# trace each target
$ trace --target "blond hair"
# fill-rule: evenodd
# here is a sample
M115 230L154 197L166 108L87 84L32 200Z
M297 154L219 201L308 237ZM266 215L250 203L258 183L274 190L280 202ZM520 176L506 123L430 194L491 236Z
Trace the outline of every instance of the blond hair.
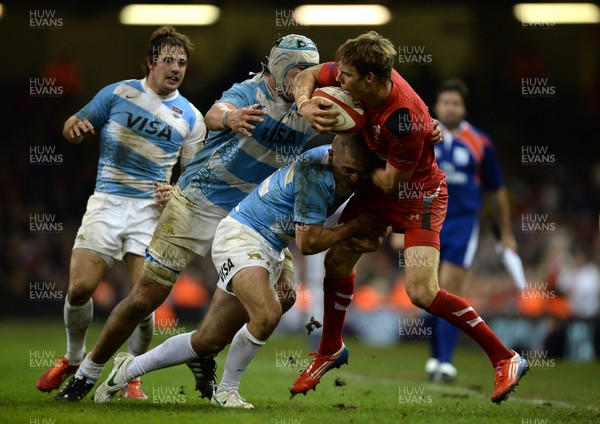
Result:
M394 46L391 41L374 31L370 31L352 39L348 40L337 49L336 56L336 62L355 67L361 78L365 76L370 72L374 73L375 78L384 81L389 80L396 56L396 51Z

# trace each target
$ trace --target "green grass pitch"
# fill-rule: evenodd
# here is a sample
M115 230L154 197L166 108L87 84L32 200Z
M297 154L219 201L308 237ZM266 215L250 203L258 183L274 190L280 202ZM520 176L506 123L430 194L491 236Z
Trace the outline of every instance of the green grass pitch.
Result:
M92 399L93 391L80 403L54 402L51 395L38 392L34 384L54 355L64 355L65 335L61 321L39 321L21 322L0 320L1 355L0 364L0 423L60 424L65 423L178 423L261 423L284 424L333 423L504 423L535 424L600 422L600 362L578 364L551 360L535 365L507 401L498 406L489 401L493 380L493 371L483 352L476 347L460 347L456 357L456 366L460 370L456 383L431 383L424 379L423 366L427 356L426 343L400 343L390 348L375 348L363 345L352 339L345 340L350 352L349 365L329 372L323 378L316 391L290 399L288 388L308 360L307 337L276 336L264 346L248 369L242 381L240 393L257 408L253 410L226 410L213 407L194 390L193 377L185 365L157 371L143 377L145 393L150 397L145 403L116 399L109 405L96 405ZM88 348L98 335L101 325L95 322L88 335ZM221 374L225 354L218 356L218 378ZM167 336L156 335L151 346L159 345Z

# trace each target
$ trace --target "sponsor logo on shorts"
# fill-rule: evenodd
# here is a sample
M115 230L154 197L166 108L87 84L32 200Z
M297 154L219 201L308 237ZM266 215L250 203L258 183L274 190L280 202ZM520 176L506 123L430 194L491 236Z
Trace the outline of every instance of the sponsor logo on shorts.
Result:
M218 270L219 279L220 281L224 281L234 267L235 266L230 258L228 258L227 261L222 264Z

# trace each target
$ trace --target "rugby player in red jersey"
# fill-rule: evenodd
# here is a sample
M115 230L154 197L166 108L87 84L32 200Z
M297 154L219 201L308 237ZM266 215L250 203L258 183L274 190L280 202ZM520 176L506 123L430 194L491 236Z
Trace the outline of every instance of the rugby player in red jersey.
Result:
M405 258L406 290L413 304L435 315L443 318L473 338L487 354L495 370L495 382L491 400L496 403L505 400L528 369L527 361L502 343L483 320L465 300L438 288L439 234L445 217L448 197L444 173L437 166L432 142L433 122L425 104L406 81L393 68L396 52L392 42L373 31L347 41L338 48L335 61L308 68L297 75L294 91L300 114L319 132L329 132L336 119L320 99L310 100L310 95L319 86L339 85L355 99L362 102L368 119L362 131L369 147L382 161L382 166L373 171L368 182L359 188L342 213L340 222L347 222L362 213L374 213L394 231L405 235ZM305 393L316 386L324 373L347 362L349 353L342 340L342 333L346 312L351 302L354 288L354 267L364 251L379 246L381 240L355 239L333 246L327 253L325 261L323 332L320 345L311 364L296 380L290 390L292 394Z

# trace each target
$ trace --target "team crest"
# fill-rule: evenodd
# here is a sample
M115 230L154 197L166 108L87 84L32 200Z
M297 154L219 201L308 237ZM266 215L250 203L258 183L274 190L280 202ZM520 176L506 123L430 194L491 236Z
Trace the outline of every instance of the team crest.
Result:
M172 107L172 113L175 118L181 118L183 114L183 110L174 105Z

